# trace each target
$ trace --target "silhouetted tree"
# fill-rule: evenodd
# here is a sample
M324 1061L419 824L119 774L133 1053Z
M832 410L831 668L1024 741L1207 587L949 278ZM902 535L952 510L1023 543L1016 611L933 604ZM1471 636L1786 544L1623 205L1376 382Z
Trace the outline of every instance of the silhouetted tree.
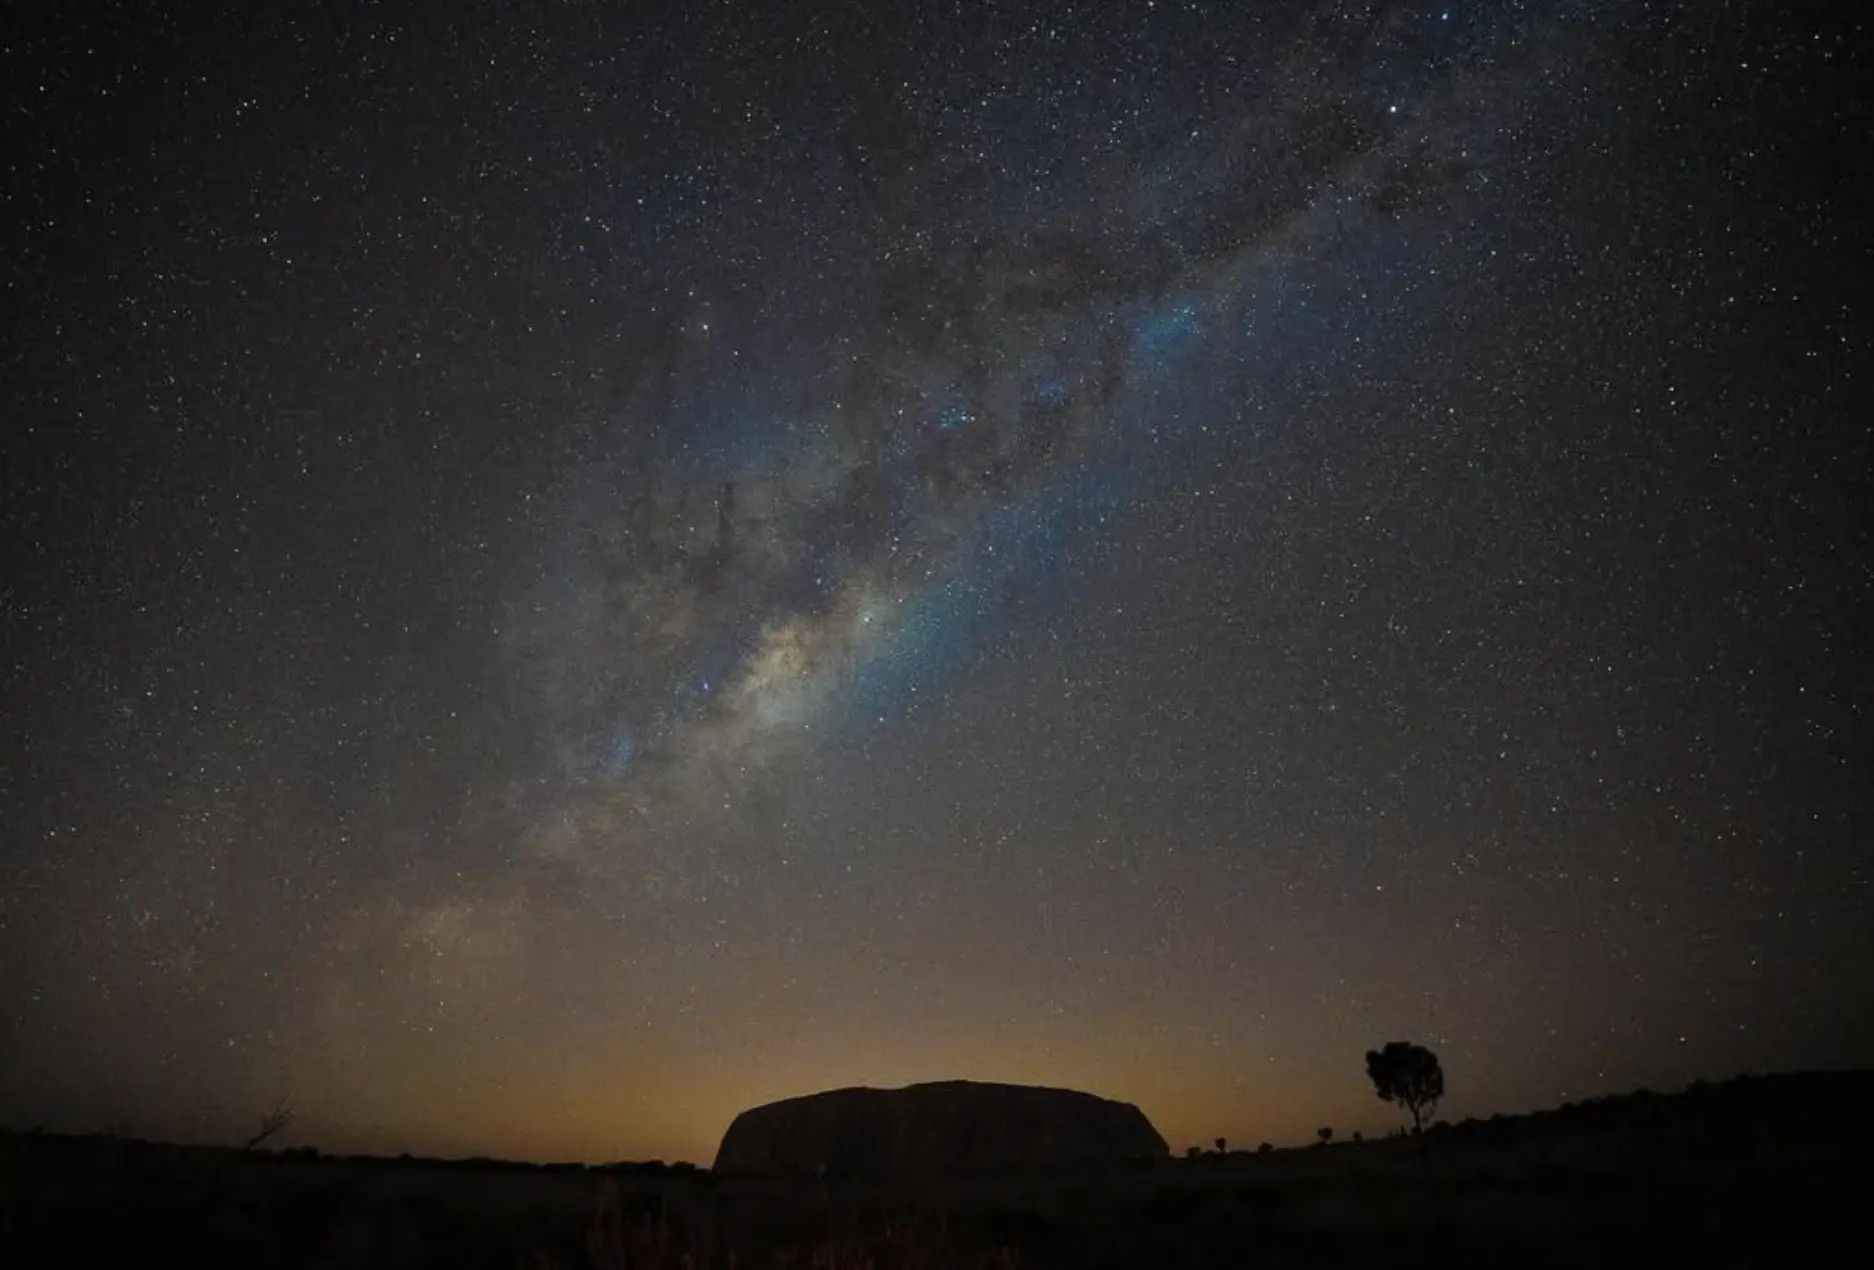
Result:
M1433 1110L1444 1093L1444 1077L1438 1059L1429 1049L1403 1041L1388 1042L1381 1050L1366 1052L1367 1072L1381 1100L1402 1104L1412 1116L1414 1134L1421 1132L1422 1117Z
M1187 1148L1186 1157L1194 1160L1200 1158L1202 1154L1202 1147L1193 1145Z
M1331 1127L1323 1127L1317 1130L1317 1135L1320 1141L1324 1145L1329 1144L1332 1140L1334 1132Z
M1363 1140L1362 1132L1355 1130L1351 1136L1351 1140L1355 1143L1361 1143Z
M1271 1142L1263 1141L1257 1149L1257 1154L1262 1155L1272 1153L1274 1149Z
M1221 1155L1226 1153L1226 1138L1221 1136L1215 1139L1215 1146L1217 1153Z

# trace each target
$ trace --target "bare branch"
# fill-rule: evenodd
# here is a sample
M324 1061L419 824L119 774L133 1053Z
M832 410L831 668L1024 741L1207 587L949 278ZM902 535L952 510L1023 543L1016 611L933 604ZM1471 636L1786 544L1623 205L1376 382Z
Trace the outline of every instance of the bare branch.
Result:
M253 1151L290 1125L295 1116L288 1100L283 1096L271 1112L263 1118L256 1133L246 1141L242 1150Z

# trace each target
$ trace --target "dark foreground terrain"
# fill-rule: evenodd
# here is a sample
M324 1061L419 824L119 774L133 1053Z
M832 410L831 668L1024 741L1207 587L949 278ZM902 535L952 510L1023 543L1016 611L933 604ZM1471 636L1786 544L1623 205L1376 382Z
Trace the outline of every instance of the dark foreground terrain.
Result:
M9 1265L449 1266L863 1270L1038 1267L1784 1265L1860 1246L1874 1116L1874 1072L1745 1079L1668 1096L1637 1094L1531 1115L1437 1127L1421 1138L1186 1158L1120 1171L829 1188L811 1180L737 1178L657 1165L596 1168L333 1158L303 1152L241 1152L29 1133L0 1135L0 1259Z

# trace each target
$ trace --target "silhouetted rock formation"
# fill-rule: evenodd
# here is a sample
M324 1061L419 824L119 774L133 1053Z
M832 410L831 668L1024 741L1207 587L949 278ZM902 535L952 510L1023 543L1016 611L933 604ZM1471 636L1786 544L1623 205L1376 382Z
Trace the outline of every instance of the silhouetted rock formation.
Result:
M1165 1158L1167 1145L1138 1107L1070 1090L957 1081L917 1085L895 1090L851 1088L777 1102L743 1112L730 1124L714 1164L719 1173L802 1173L835 1181L872 1181L892 1178L979 1175Z

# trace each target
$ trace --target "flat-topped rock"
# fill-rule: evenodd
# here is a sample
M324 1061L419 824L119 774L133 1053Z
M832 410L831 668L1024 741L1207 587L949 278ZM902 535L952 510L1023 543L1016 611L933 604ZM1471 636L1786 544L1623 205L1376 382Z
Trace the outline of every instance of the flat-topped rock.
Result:
M1070 1090L953 1080L894 1089L848 1088L785 1100L750 1109L738 1115L723 1138L715 1163L716 1171L734 1173L792 1173L843 1181L939 1176L950 1177L1103 1165L1167 1156L1167 1144L1136 1106Z

